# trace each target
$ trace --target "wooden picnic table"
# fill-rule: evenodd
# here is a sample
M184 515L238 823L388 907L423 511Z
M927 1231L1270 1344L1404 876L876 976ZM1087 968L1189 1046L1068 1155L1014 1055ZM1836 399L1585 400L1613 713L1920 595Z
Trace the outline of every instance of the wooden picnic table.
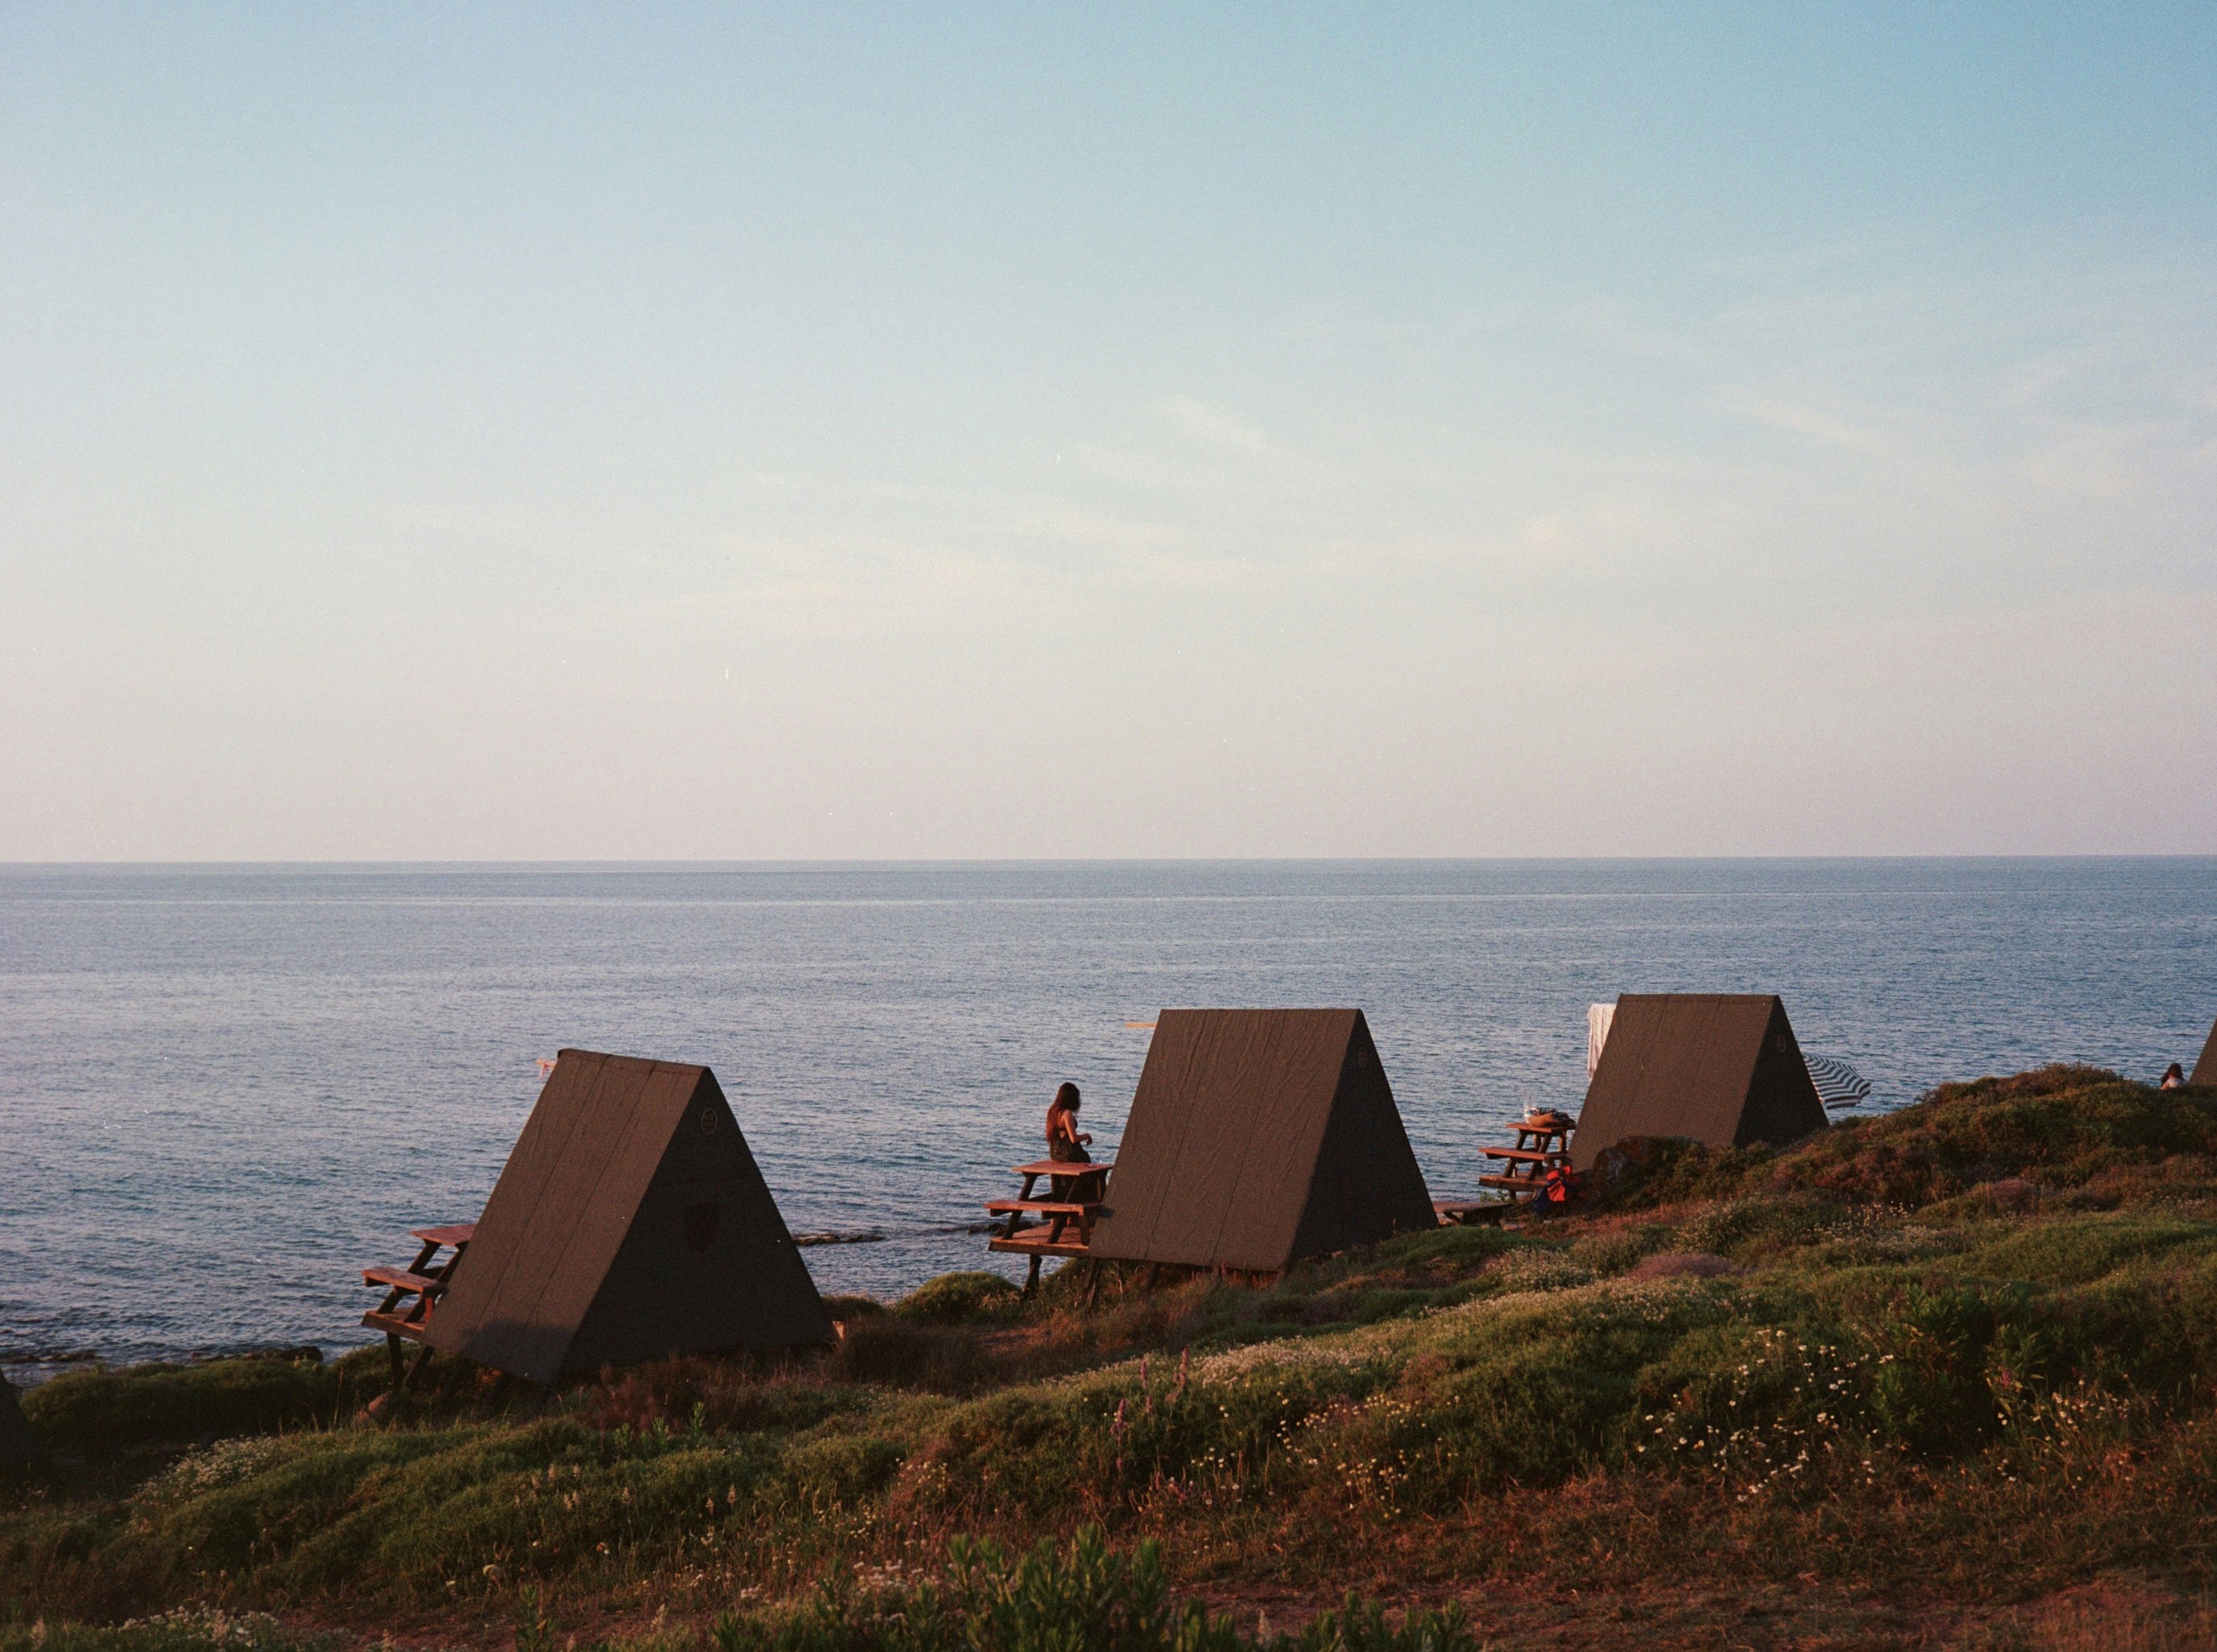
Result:
M1568 1142L1573 1125L1565 1114L1527 1119L1515 1123L1516 1146L1485 1146L1482 1155L1498 1162L1498 1168L1476 1178L1480 1187L1510 1194L1510 1199L1434 1202L1434 1213L1443 1225L1467 1225L1498 1220L1541 1194L1549 1172L1572 1164Z
M1012 1168L1010 1173L1024 1177L1022 1189L1018 1197L1025 1200L1032 1198L1035 1185L1041 1178L1083 1180L1098 1174L1102 1179L1103 1187L1108 1172L1113 1168L1113 1161L1074 1162L1050 1159Z
M385 1332L397 1391L429 1355L428 1344L420 1350L414 1365L404 1369L400 1345L404 1339L423 1344L435 1303L445 1293L475 1231L474 1223L425 1227L410 1231L422 1246L413 1261L405 1267L372 1266L361 1269L364 1284L386 1292L377 1307L365 1313L361 1324ZM454 1254L441 1261L439 1251L450 1248Z
M1036 1288L1042 1261L1047 1255L1074 1257L1087 1255L1093 1222L1106 1211L1105 1189L1114 1161L1081 1162L1047 1160L1012 1168L1010 1173L1024 1178L1017 1198L985 1200L987 1212L1008 1219L989 1242L989 1250L1028 1255L1029 1260L1025 1290L1027 1296ZM1041 1179L1048 1180L1048 1197L1034 1197ZM1068 1231L1075 1222L1077 1233Z
M1527 1119L1514 1125L1517 1138L1516 1147L1485 1147L1480 1150L1485 1156L1504 1162L1504 1168L1498 1173L1479 1176L1479 1186L1519 1193L1538 1194L1549 1171L1559 1167L1567 1169L1572 1161L1568 1145L1571 1124Z

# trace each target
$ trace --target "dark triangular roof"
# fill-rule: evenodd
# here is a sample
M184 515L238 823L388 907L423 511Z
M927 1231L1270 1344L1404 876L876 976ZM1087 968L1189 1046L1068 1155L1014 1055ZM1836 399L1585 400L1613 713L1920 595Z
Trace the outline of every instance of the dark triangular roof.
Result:
M4 1376L0 1374L0 1469L24 1467L42 1461L46 1452L22 1412L15 1392Z
M832 1338L830 1319L715 1078L707 1068L564 1049L500 1176L425 1338L434 1346L538 1381L687 1352L798 1346Z
M1103 1258L1275 1272L1294 1261L1435 1224L1430 1202L1363 1014L1356 1009L1163 1011L1159 1016L1116 1157L1106 1214L1095 1228L1089 1253Z
M1780 999L1771 995L1621 995L1580 1116L1572 1148L1576 1168L1589 1168L1601 1152L1630 1137L1684 1137L1719 1148L1788 1144L1826 1126L1827 1120Z
M2217 1024L2213 1024L2212 1030L2189 1081L2191 1084L2217 1088Z

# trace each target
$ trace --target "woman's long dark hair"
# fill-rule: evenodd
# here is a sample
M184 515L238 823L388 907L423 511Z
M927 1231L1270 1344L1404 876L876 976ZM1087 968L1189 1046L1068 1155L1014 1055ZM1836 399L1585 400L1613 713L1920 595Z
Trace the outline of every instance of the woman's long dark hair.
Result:
M1078 1085L1065 1081L1059 1088L1051 1105L1052 1108L1078 1111L1080 1106L1080 1094Z

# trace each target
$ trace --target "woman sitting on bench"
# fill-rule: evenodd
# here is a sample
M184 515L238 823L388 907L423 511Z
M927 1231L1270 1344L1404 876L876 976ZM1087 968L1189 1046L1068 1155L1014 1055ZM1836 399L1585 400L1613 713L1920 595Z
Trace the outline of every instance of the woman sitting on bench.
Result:
M1076 1128L1081 1100L1078 1086L1067 1082L1061 1083L1047 1113L1045 1131L1049 1159L1059 1163L1090 1164L1090 1156L1086 1148L1093 1139L1090 1133L1082 1133ZM1053 1199L1078 1202L1098 1197L1097 1177L1090 1175L1051 1178Z

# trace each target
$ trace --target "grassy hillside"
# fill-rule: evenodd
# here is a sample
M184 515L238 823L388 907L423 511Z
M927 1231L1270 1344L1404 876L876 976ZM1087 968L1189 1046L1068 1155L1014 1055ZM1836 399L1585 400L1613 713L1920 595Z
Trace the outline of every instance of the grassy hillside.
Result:
M890 1312L850 1303L851 1334L837 1357L781 1365L682 1360L545 1395L448 1361L391 1416L355 1420L382 1384L382 1351L324 1365L263 1360L71 1375L28 1393L26 1415L69 1462L0 1496L0 1599L17 1602L0 1649L62 1624L170 1616L121 1638L160 1647L338 1632L517 1643L521 1652L601 1638L825 1646L1224 1644L1235 1630L1174 1604L1198 1595L1249 1636L1304 1627L1351 1587L1396 1608L1390 1621L1355 1608L1309 1630L1312 1644L1549 1644L1718 1643L2217 1644L2208 1596L2217 1548L2217 1098L2059 1069L1961 1087L1783 1155L1653 1152L1646 1175L1584 1214L1514 1232L1442 1230L1299 1270L1267 1291L1195 1281L1147 1297L1121 1284L1090 1314L1053 1285L1029 1305L981 1275L937 1281Z

